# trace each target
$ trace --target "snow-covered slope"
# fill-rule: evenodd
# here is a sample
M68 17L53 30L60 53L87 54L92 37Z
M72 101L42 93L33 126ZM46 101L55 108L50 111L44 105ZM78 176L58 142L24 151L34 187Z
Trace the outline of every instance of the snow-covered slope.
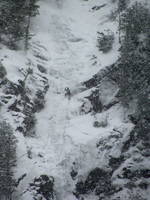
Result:
M116 32L117 24L108 20L108 16L110 13L113 5L108 1L101 2L101 4L107 3L105 7L93 13L91 8L95 5L99 5L99 1L88 1L90 2L74 0L69 1L47 1L40 1L40 15L33 21L34 27L33 31L35 35L32 40L31 45L32 47L27 56L36 64L37 60L33 61L33 57L37 47L38 46L40 53L47 57L46 63L42 63L47 71L47 77L49 80L49 89L46 96L46 102L45 107L41 112L36 115L37 120L36 129L36 138L29 138L25 139L19 136L18 149L19 155L17 176L27 172L27 176L21 184L19 189L21 194L27 187L29 183L32 182L33 178L41 175L42 174L47 174L55 177L55 186L59 199L66 199L67 192L71 192L72 188L69 186L71 185L70 168L74 160L81 156L81 159L84 155L84 151L89 151L88 154L92 154L89 144L92 140L106 134L114 127L113 120L110 119L110 125L106 130L93 129L93 117L89 115L85 116L81 116L79 111L84 95L78 94L74 95L70 101L64 97L64 88L69 87L73 90L77 90L81 82L86 80L89 78L103 67L113 63L117 58L117 40L114 46L112 52L105 56L99 53L96 46L97 31L103 31L104 29L111 28ZM27 149L31 149L32 155L31 161L27 156L20 157L26 153ZM120 122L119 116L116 115L116 120ZM24 194L23 199L30 199ZM89 168L93 168L92 164Z
M116 4L109 0L91 0L87 1L83 0L42 0L38 2L40 6L39 15L33 20L32 31L35 34L30 42L30 49L26 54L21 51L12 51L2 48L1 53L1 59L7 70L7 76L9 80L17 83L19 79L23 79L22 73L17 69L33 67L33 74L27 81L27 85L31 92L30 96L33 100L37 90L43 90L45 95L45 107L40 111L35 113L36 121L34 137L25 137L18 131L16 131L16 136L18 140L17 149L17 169L15 173L17 178L26 173L26 177L22 181L17 189L16 199L23 200L33 200L33 195L29 189L29 183L33 182L34 178L44 174L55 177L55 184L56 198L59 200L75 200L76 198L72 193L75 184L70 175L73 163L77 163L78 176L85 175L92 169L98 166L105 167L107 159L103 159L103 152L98 156L97 148L95 148L97 141L111 135L113 130L122 131L128 133L133 125L126 121L122 107L118 104L109 110L98 114L88 114L84 115L80 112L85 96L90 95L91 89L82 92L81 82L86 81L101 69L112 64L117 60L119 47L117 34L117 22L111 20L109 16L115 8ZM115 42L112 49L109 53L105 54L100 53L96 46L97 31L101 32L107 29L113 30L115 37ZM16 116L14 112L8 112L8 106L4 106L2 112L3 118L9 121L15 129L22 123L22 117L20 113ZM107 126L104 128L97 128L93 126L94 121L101 120L107 119ZM105 86L102 90L105 102L110 100L105 97L113 98L113 86L110 90L106 87L110 95L104 94ZM64 91L65 87L69 87L73 95L70 100L64 96ZM104 5L101 9L97 10L91 9L98 5ZM119 154L115 148L112 156ZM44 70L44 74L39 69L40 65ZM87 197L92 199L97 197Z

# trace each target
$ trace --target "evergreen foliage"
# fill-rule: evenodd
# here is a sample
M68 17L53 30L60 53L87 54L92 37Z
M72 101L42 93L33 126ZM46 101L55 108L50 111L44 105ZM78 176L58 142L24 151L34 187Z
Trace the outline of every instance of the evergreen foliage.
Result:
M98 49L104 53L105 53L109 52L112 48L114 40L114 34L109 30L108 30L104 33L102 32L98 32L97 45Z
M25 39L25 43L27 43L27 41L30 37L29 31L30 25L30 19L38 14L38 7L36 4L37 0L2 0L0 3L0 38L1 42L6 43L9 47L14 48L16 48L17 42L18 41L22 39ZM24 45L27 47L27 44Z
M127 9L121 16L121 20L120 29L123 33L123 37L121 43L120 54L121 54L113 72L110 76L112 77L113 81L115 80L118 85L120 89L119 96L124 104L128 104L131 100L136 99L140 104L142 96L145 96L145 92L148 94L150 91L150 55L150 31L148 27L150 27L150 13L148 9L144 7L141 3L135 3L132 7Z
M118 8L119 12L121 12L125 10L126 9L129 2L129 0L118 0Z
M11 200L12 194L14 191L15 185L15 181L13 175L13 169L16 165L16 140L13 134L13 132L9 124L8 124L4 121L5 122L0 122L0 199L2 199Z
M1 62L0 63L0 79L3 79L6 75L7 73L5 68Z

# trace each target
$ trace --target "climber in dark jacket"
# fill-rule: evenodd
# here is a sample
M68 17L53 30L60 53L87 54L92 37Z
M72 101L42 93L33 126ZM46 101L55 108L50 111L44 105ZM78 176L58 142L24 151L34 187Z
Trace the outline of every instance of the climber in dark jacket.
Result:
M69 87L66 87L65 90L65 97L68 97L69 101L71 97L71 93Z

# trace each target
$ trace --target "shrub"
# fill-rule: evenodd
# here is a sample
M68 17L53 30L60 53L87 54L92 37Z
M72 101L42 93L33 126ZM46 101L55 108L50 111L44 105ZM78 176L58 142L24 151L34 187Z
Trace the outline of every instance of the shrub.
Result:
M103 121L98 122L100 121L94 121L93 125L95 128L99 128L102 127L103 128L107 126L108 124L107 120L106 119Z
M109 30L108 29L105 33L103 32L98 32L97 45L98 49L104 53L105 53L109 52L112 48L114 41L114 33Z
M0 61L0 77L1 79L5 77L7 73L5 68L4 67Z
M36 123L36 119L34 114L30 113L32 114L25 116L23 123L24 125L24 136L34 136L35 135L35 131L34 128Z
M36 96L34 100L34 109L33 107L34 112L37 112L43 109L45 105L45 92L44 92L40 90L39 89L36 93Z
M76 190L75 194L78 196L80 196L82 194L86 194L92 192L93 192L97 195L108 193L111 187L110 181L111 175L111 173L99 168L96 168L91 171L90 172L87 177L85 181L83 182L84 181L77 182L76 186Z
M90 95L91 96L86 97L90 102L92 106L92 111L96 112L94 113L98 113L102 112L103 106L100 98L100 94L98 89L94 90L93 90Z
M34 183L30 183L30 187L29 191L33 193L33 199L37 200L41 199L52 200L56 200L56 197L54 189L54 178L52 177L50 177L44 174L45 175L41 175L39 178L35 178L33 182Z

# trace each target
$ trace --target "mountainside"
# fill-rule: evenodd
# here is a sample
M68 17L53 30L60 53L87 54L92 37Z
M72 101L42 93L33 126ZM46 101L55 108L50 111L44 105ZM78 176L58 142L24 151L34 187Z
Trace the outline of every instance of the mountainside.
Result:
M116 71L124 56L119 59L124 47L119 40L123 37L123 31L119 29L119 16L138 1L123 1L128 3L123 10L118 11L118 0L43 0L37 2L39 14L32 18L30 31L32 36L29 42L28 50L14 50L9 48L4 44L0 44L0 108L1 122L5 121L11 126L17 140L16 147L16 165L13 169L16 182L14 191L11 198L4 198L4 200L108 200L149 200L150 175L149 142L150 124L149 111L149 78L144 88L146 105L146 114L139 114L137 118L133 115L137 98L132 97L133 101L126 99L128 106L124 106L124 100L122 103L122 93L121 86L126 84L126 79L119 79L121 72ZM142 1L143 5L149 9L149 1ZM149 73L149 61L143 66L147 66L145 73ZM145 36L141 31L140 39ZM145 78L140 83L146 78L140 71L140 76ZM114 72L118 72L119 76L114 76ZM65 88L69 89L70 93L65 92ZM144 61L148 58L143 54Z

